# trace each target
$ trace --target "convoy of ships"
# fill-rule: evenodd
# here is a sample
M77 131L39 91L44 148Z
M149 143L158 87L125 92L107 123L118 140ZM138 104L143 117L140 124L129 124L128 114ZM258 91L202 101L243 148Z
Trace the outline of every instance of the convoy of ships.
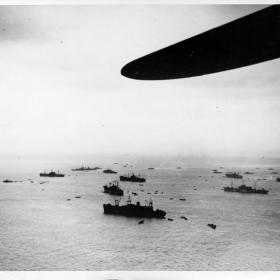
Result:
M104 214L117 215L129 217L154 218L165 218L166 212L163 210L158 209L154 210L153 203L151 199L146 205L141 205L139 201L133 204L129 196L126 204L120 205L120 199L115 199L115 204L103 204L103 208ZM124 191L120 185L118 181L137 183L142 183L138 186L143 186L147 179L141 176L131 173L131 175L123 175L119 176L119 180L115 180L103 186L103 192L107 194L120 197L124 195ZM233 192L245 194L268 194L269 191L263 188L259 188L248 186L242 182L242 184L236 187L233 186L233 183L229 186L222 188L226 192ZM43 172L38 175L41 177L64 177L65 174L51 170L50 172ZM96 166L96 167L82 166L82 167L70 169L73 171L95 171L103 168ZM243 177L240 173L234 172L226 172L225 175L226 178L237 179L243 179ZM117 174L117 172L113 170L109 169L104 169L102 172L106 174ZM224 173L213 168L212 173L217 174ZM18 182L6 179L2 182L7 183ZM253 174L255 173L247 171L243 174ZM148 170L153 170L155 169L149 166ZM280 178L276 178L276 182L280 182ZM273 174L277 174L277 172L273 171ZM216 224L215 226L211 228L216 229ZM137 195L137 193L132 193L133 195ZM179 200L185 201L186 199L181 199ZM143 224L143 221L138 222ZM154 193L157 194L158 190Z

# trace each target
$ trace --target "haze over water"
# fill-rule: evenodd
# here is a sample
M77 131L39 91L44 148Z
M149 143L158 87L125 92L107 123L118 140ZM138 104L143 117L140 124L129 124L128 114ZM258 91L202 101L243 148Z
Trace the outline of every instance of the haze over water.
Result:
M280 208L280 185L275 179L280 176L270 172L280 172L280 161L276 159L240 159L200 157L178 157L102 156L56 157L41 157L1 158L0 163L0 270L7 270L278 270L280 263ZM132 171L147 178L147 182L142 187L137 183L120 183L126 194L120 202L125 203L129 191L138 193L137 197L131 196L134 202L139 201L143 204L152 197L154 207L167 211L166 217L175 221L146 219L143 225L138 224L139 219L104 215L102 205L109 202L113 204L113 197L103 193L102 186L121 175ZM242 174L247 171L253 171L253 175L244 175L244 182L252 186L257 182L257 187L269 189L269 195L225 193L222 188L231 184L239 185L243 181L225 178L223 174L213 174L211 169L220 169L223 173L227 171L237 171ZM119 174L104 174L100 171L80 172L72 172L71 169L82 165L97 166L116 170ZM66 173L65 178L39 178L40 171L53 169ZM1 182L5 179L17 180L22 182L6 184ZM217 225L216 231L207 226L209 222ZM189 220L179 219L185 215ZM153 166L156 170L147 170ZM186 201L178 200L186 197ZM48 183L40 184L43 180Z

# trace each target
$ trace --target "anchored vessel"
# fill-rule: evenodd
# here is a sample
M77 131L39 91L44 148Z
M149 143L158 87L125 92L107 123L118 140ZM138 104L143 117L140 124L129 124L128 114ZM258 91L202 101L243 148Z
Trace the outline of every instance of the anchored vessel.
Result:
M154 210L152 201L149 202L148 206L144 206L140 205L140 202L135 203L137 204L132 204L130 198L129 198L126 205L119 206L119 200L115 200L115 205L107 204L103 204L104 214L108 214L125 216L130 217L137 217L156 218L164 218L166 214L166 212L158 209Z
M103 173L112 174L116 174L117 172L110 169L105 169L107 170L103 170Z
M228 172L224 175L229 178L242 179L243 177L243 176L236 172Z
M146 182L146 179L139 176L135 176L133 173L130 177L129 175L127 176L120 176L120 181L124 181L137 182Z
M40 173L40 177L63 177L66 175L59 173L59 170L57 173L53 171L52 171L48 173L44 172L45 173Z
M113 195L118 195L123 196L124 192L123 191L119 186L119 182L117 181L112 181L114 182L110 182L108 185L104 185L103 187L104 189L104 193L107 193Z
M234 186L228 187L224 187L224 191L231 192L248 193L267 194L268 194L268 190L262 189L264 188L260 189L257 189L250 186L245 186L247 185L243 184L238 187L232 187Z
M15 182L15 181L7 179L6 179L2 181L4 182L2 183L11 183Z
M79 168L72 169L72 171L94 171L102 168L98 167L94 167L92 168L88 166L86 167L83 166Z

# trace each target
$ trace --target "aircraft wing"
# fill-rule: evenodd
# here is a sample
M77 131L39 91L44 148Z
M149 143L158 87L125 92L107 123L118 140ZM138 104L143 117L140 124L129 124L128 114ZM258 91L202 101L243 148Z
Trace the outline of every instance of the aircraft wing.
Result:
M129 78L143 80L159 80L174 79L192 77L224 71L246 66L278 58L280 55L280 5L274 5L238 19L200 34L137 59L124 66L121 70L122 75Z

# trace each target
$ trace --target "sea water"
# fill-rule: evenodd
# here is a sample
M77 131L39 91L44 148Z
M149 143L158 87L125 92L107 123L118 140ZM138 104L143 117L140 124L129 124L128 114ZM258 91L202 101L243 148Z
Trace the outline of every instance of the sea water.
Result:
M278 160L268 161L255 161L182 157L78 156L80 157L1 157L0 163L0 270L278 270L280 266L280 183L276 183L276 176L280 177L280 164ZM115 197L103 193L103 185L130 172L144 176L148 181L141 186L137 183L121 182L120 186L124 189L125 195L121 199L120 204L125 204L129 195L134 203L139 201L143 204L152 199L154 207L167 211L166 218L172 218L173 222L166 219L144 219L144 224L138 224L140 218L130 218L103 214L103 203L114 203ZM223 187L233 184L237 186L243 182L249 185L269 189L269 195L232 193L223 191ZM102 170L83 172L75 172L70 170L84 165L115 169L119 174L103 174ZM39 172L59 169L64 174L65 178L55 178L39 177ZM244 176L244 180L225 178L224 173L228 171L238 171ZM213 174L211 169L219 169L223 174ZM210 223L218 225L215 230L206 225ZM6 179L18 181L13 183L2 183ZM243 175L247 170L255 174ZM133 196L131 192L136 192L139 196ZM278 176L270 172L279 172ZM180 219L184 215L188 220ZM154 166L154 170L147 169Z

